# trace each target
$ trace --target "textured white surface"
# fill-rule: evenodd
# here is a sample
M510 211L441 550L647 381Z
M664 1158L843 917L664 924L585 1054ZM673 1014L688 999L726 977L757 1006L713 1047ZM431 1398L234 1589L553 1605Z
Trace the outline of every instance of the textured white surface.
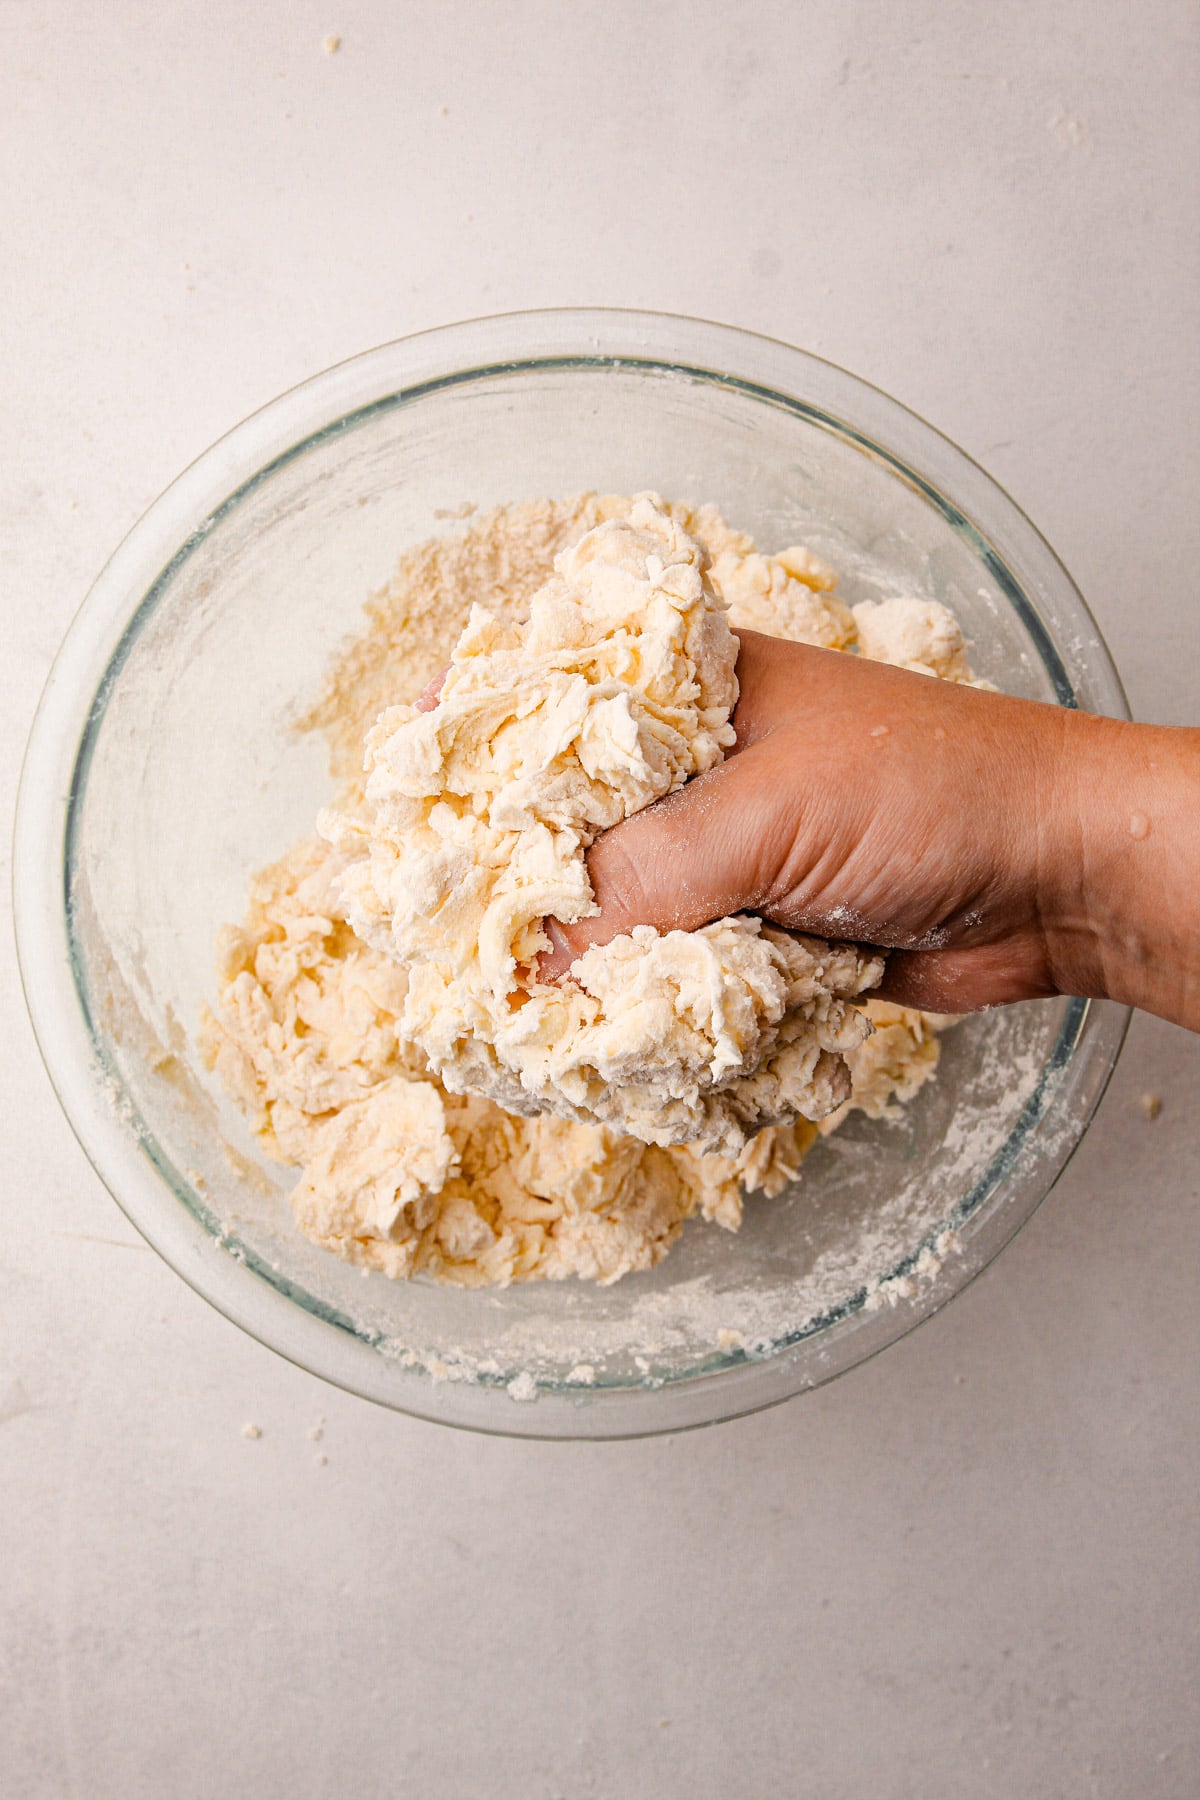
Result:
M1200 1040L1139 1019L1099 1119L1049 1202L1002 1260L949 1310L870 1366L784 1409L692 1437L627 1446L545 1446L474 1439L396 1418L319 1385L237 1333L139 1245L77 1150L41 1071L21 1005L7 926L0 948L4 1201L0 1330L0 1787L17 1796L510 1797L923 1796L1192 1796L1200 1780L1197 1482ZM373 342L474 312L586 301L698 312L784 336L872 378L948 431L1008 486L1062 553L1099 617L1141 716L1176 722L1197 713L1197 75L1197 14L1184 0L1069 5L917 3L576 6L217 0L205 7L30 1L4 8L0 510L0 807L7 815L35 697L62 631L104 556L162 486L224 428L292 382Z

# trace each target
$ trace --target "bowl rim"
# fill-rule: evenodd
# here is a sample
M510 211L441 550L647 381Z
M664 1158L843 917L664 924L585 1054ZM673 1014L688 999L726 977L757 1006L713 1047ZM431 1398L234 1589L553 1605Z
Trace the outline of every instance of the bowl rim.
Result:
M762 1357L736 1349L670 1384L539 1389L537 1406L516 1405L486 1382L436 1382L424 1369L402 1371L348 1321L315 1312L295 1289L190 1208L102 1058L74 966L69 885L71 839L96 732L128 651L180 563L238 500L322 436L349 429L384 406L409 404L448 385L538 369L629 367L735 388L833 429L923 493L974 546L1037 643L1061 704L1130 716L1122 684L1094 619L1059 558L1005 489L949 438L881 389L825 359L762 334L681 315L580 306L485 315L401 337L342 361L290 388L227 431L175 478L120 541L76 612L49 672L26 745L15 817L12 888L20 978L42 1059L64 1112L88 1160L130 1222L191 1287L251 1336L315 1375L410 1415L503 1436L625 1438L689 1429L762 1409L836 1377L899 1339L970 1284L1035 1211L1076 1149L1112 1075L1131 1010L1079 1000L1067 1002L1057 1044L1018 1123L963 1218L972 1240L944 1273L870 1316L863 1294ZM1061 1091L1068 1070L1077 1082L1072 1120L1051 1148L1033 1135ZM1034 1196L979 1216L1002 1180L1032 1156ZM1039 612L1038 601L1073 627L1074 677ZM333 1371L310 1327L354 1348ZM654 1397L668 1385L676 1401L670 1421L656 1419ZM780 377L790 373L819 400L801 400ZM940 475L937 483L920 467L926 456ZM920 1247L892 1275L911 1269ZM163 1208L164 1191L181 1205Z

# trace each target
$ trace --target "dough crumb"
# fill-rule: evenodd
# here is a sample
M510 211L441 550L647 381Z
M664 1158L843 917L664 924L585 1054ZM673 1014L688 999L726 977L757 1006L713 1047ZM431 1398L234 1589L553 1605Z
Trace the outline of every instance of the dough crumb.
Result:
M325 1419L321 1418L307 1428L306 1436L312 1442L317 1443L321 1441L323 1437Z
M340 51L343 41L340 35L330 34L325 37L322 42L322 49L326 55L332 57Z
M241 1427L241 1434L244 1439L251 1440L256 1440L261 1438L263 1434L262 1429L257 1423L247 1422Z
M567 1376L568 1382L580 1385L594 1385L596 1378L596 1371L592 1364L581 1363L572 1367Z
M1142 841L1150 835L1151 827L1149 819L1143 813L1135 812L1130 816L1128 829L1130 834L1135 840Z
M1061 147L1070 150L1080 149L1088 143L1088 133L1084 120L1060 104L1047 120L1047 128Z
M864 602L852 608L860 652L864 657L946 680L969 683L971 679L962 632L953 614L939 602L900 596L880 602Z
M1160 1096L1154 1093L1146 1092L1141 1097L1140 1105L1145 1118L1150 1121L1156 1120L1163 1111L1163 1102Z
M507 1392L514 1401L526 1404L537 1400L539 1390L537 1382L531 1371L525 1370L507 1384Z

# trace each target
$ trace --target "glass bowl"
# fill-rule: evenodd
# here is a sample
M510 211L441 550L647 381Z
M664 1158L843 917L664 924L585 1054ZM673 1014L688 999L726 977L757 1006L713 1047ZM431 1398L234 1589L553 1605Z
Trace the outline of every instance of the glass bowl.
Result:
M215 994L214 931L244 913L247 876L306 832L331 791L322 746L288 725L403 548L441 530L453 508L594 489L708 500L768 549L801 541L836 565L849 601L904 590L950 604L972 642L976 671L1016 694L1125 716L1123 691L1095 625L1061 564L1016 506L963 453L901 406L844 371L778 342L695 320L630 312L560 311L481 319L388 344L317 376L252 416L200 457L147 512L95 583L54 664L30 739L18 808L14 896L27 1000L50 1075L83 1148L129 1218L182 1277L243 1329L313 1373L399 1410L459 1426L530 1436L620 1436L679 1430L760 1408L823 1382L892 1342L970 1281L1033 1212L1078 1144L1112 1070L1127 1020L1125 1009L1070 1000L1033 1003L967 1019L945 1036L940 1074L893 1123L856 1118L809 1154L799 1183L776 1199L751 1198L740 1235L694 1221L660 1268L603 1289L568 1281L472 1292L363 1274L307 1243L290 1220L290 1172L267 1160L203 1067L194 1043L201 1003Z

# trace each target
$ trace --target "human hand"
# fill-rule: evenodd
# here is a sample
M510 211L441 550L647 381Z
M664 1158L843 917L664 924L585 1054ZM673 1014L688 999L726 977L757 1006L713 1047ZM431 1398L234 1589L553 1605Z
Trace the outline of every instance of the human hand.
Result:
M542 979L560 977L583 950L643 923L688 930L735 912L754 912L782 926L892 948L880 995L929 1011L955 1012L1052 993L1111 995L1196 1026L1200 1020L1200 732L1136 726L936 680L854 657L743 631L738 666L737 744L724 763L595 840L587 859L599 914L569 926L546 921L553 948L539 960Z

